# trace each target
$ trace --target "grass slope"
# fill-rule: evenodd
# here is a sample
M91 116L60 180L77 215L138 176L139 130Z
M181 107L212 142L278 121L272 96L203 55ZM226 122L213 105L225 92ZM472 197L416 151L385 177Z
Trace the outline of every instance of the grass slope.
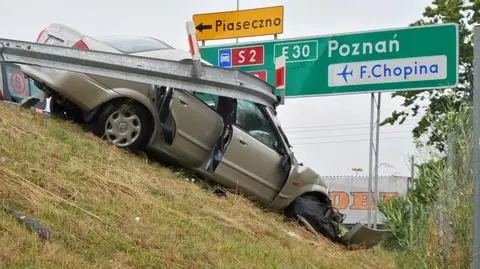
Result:
M0 268L238 268L391 268L395 265L392 256L381 250L368 250L347 251L325 240L316 239L303 229L292 223L284 222L279 214L267 212L241 196L230 193L225 197L218 197L196 184L191 184L168 169L143 157L130 154L111 146L83 131L78 126L0 104L0 203L21 211L36 219L52 230L52 237L47 241L40 238L5 212L0 209ZM295 232L301 239L290 236L287 232Z

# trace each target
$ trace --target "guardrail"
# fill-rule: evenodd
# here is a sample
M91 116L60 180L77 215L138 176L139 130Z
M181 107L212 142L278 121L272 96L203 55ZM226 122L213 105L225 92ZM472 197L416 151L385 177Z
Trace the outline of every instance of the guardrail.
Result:
M198 61L184 62L166 60L97 51L86 51L72 48L8 39L0 39L0 61L11 63L39 66L108 77L176 88L248 100L268 106L278 106L281 98L275 95L275 88L266 82L252 75L242 71L211 66L203 64L201 74L195 72Z

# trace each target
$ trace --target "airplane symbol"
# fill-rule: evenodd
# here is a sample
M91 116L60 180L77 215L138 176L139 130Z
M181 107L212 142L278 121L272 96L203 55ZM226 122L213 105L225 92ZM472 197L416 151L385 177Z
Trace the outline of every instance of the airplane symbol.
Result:
M341 72L336 75L342 76L344 79L346 84L347 83L348 83L347 79L347 75L353 76L353 71L352 69L349 73L348 70L348 65L346 65L342 72Z

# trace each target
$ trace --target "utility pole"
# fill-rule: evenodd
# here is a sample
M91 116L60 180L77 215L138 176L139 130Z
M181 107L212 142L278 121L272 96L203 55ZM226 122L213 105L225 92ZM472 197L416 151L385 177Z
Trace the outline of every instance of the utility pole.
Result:
M473 123L474 127L473 146L473 168L472 166L473 174L474 188L473 197L474 201L473 208L473 254L472 261L474 269L480 269L480 144L479 146L480 140L480 26L478 25L474 27L474 77L473 100Z

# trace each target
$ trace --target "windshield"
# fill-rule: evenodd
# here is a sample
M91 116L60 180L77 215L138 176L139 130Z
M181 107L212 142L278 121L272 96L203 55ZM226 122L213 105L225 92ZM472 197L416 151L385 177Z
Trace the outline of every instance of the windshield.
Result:
M98 37L94 37L94 38L111 46L122 52L128 54L155 50L174 49L171 46L157 39L149 37L127 36L103 36Z
M269 107L266 107L266 109L269 113L271 118L276 126L276 128L284 140L288 147L292 148L292 147L289 142L289 141L284 132L277 117L276 118L276 114L273 108Z

